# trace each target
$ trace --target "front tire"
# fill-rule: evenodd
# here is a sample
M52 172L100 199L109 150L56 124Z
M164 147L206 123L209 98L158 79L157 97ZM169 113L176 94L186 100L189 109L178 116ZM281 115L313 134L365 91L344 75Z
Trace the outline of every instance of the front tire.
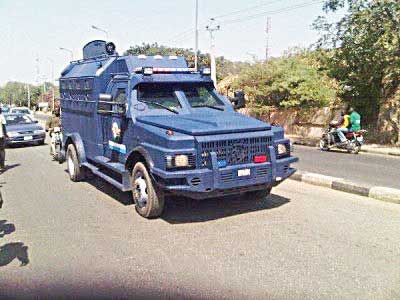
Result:
M135 205L135 208L138 214L145 218L155 218L159 217L162 213L164 209L165 201L165 196L163 192L156 186L154 184L145 165L141 162L137 162L134 167L132 173L132 180L131 184L132 188L132 194Z
M319 147L321 151L328 151L329 149L329 147L327 139L323 138L320 139Z
M67 160L67 165L68 171L71 181L76 182L78 182L84 179L84 168L80 166L76 149L74 145L73 144L69 144L67 150L67 156L66 154Z

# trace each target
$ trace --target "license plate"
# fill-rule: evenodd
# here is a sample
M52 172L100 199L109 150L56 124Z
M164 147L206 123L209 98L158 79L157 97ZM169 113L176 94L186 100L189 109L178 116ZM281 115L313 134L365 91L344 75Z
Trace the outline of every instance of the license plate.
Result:
M26 141L33 140L33 137L31 136L24 136L24 140Z
M251 172L251 170L249 169L240 169L242 170L238 170L238 176L241 177L246 176L250 176Z

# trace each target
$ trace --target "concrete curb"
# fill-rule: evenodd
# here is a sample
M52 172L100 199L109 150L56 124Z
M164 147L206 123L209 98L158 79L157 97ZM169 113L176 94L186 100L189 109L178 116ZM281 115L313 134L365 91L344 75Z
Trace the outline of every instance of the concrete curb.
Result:
M384 187L373 187L365 185L350 182L343 179L314 173L297 171L295 174L290 177L293 180L304 182L310 184L326 187L336 190L359 195L369 197L374 199L393 203L400 204L400 189L396 189Z
M361 152L376 154L387 155L392 156L396 156L400 157L400 150L398 151L394 151L390 149L383 149L385 148L380 149L368 148L368 144L361 149ZM318 140L313 139L301 138L294 137L288 136L293 143L295 145L299 145L313 147L318 147Z

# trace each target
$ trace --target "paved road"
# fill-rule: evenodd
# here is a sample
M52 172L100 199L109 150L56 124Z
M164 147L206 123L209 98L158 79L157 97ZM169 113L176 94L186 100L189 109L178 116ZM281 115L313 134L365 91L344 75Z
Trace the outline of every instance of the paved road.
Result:
M400 217L400 206L288 180L274 191L267 201L259 202L243 197L234 197L221 200L214 199L201 202L180 199L169 201L165 216L156 220L147 220L139 217L130 203L130 196L117 191L101 180L79 183L70 182L64 166L50 161L47 145L28 148L16 148L7 151L8 170L0 177L5 204L0 214L0 298L44 296L54 298L61 295L93 297L132 296L152 298L184 298L251 299L282 298L300 299L309 298L343 298L400 299Z
M363 153L356 155L338 151L323 152L313 147L295 145L295 155L301 159L297 165L299 170L318 173L331 176L347 179L357 183L363 183L372 186L382 186L396 188L400 189L400 157Z

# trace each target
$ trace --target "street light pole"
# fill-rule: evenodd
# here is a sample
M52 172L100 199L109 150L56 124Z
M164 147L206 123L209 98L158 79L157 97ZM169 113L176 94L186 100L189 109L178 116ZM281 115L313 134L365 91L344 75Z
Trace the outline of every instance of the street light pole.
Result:
M198 25L198 8L199 10L198 4L198 0L196 0L195 3L195 66L196 72L198 69L198 40L199 36Z
M106 38L108 42L108 32L105 30L97 26L93 25L92 26L91 25L92 29L100 31L106 34Z
M215 19L213 18L211 19L210 20L210 25L206 26L206 30L209 31L210 37L210 50L211 70L211 79L213 80L215 87L217 86L216 71L215 49L215 47L214 32L220 30L220 25L216 25L215 23Z
M70 53L71 61L73 61L74 60L73 51L69 49L63 47L59 47L59 51L60 50L66 51Z

